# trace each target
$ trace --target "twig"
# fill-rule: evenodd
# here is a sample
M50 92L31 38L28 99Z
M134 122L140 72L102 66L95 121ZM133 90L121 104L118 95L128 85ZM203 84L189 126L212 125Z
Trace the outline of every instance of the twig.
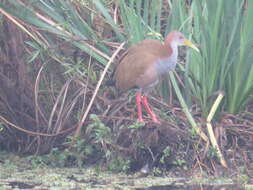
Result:
M222 165L223 166L226 168L227 168L227 164L223 156L219 147L213 131L213 128L211 124L211 121L221 101L224 95L224 93L222 92L220 92L213 105L208 115L207 120L207 128L209 135L212 146L214 147L217 152L219 158Z
M2 116L0 114L0 121L1 121L6 124L13 127L18 130L28 134L31 135L35 135L44 136L51 137L59 135L67 132L70 131L76 127L72 127L65 130L63 130L60 132L53 134L51 134L36 132L28 130L25 129L14 124L6 119Z
M92 97L85 112L82 117L81 121L79 123L74 135L75 137L79 137L81 129L85 120L86 120L88 114L92 106L97 94L102 82L104 78L106 73L114 59L119 52L122 48L124 46L125 42L121 44L114 53L108 62L98 82Z

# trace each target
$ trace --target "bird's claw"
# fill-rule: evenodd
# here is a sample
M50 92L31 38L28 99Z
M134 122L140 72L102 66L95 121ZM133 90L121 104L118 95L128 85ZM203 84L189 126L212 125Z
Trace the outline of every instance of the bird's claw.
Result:
M138 120L137 118L137 123L144 123L145 124L144 120L139 118Z
M152 121L157 124L161 124L161 123L158 119L154 118L152 118Z

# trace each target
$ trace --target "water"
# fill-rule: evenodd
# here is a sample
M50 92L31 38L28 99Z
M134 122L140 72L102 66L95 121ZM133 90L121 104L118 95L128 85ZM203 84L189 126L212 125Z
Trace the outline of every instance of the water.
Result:
M167 185L163 186L154 186L147 188L137 188L134 190L245 190L245 188L241 185Z

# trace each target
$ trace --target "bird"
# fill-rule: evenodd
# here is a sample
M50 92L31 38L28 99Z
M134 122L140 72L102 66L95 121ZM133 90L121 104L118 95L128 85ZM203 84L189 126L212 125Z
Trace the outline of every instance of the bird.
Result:
M118 63L114 71L113 78L117 89L121 92L126 91L130 89L137 88L136 97L136 102L138 118L137 121L143 123L145 123L143 119L142 110L142 104L147 112L147 113L154 123L158 124L162 123L158 120L156 115L151 108L148 101L148 93L159 81L162 75L166 73L175 69L177 63L178 53L178 46L186 46L190 47L199 52L199 49L193 43L186 39L182 32L176 31L171 31L165 38L164 42L154 39L146 39L134 45L129 47L122 55L118 60Z

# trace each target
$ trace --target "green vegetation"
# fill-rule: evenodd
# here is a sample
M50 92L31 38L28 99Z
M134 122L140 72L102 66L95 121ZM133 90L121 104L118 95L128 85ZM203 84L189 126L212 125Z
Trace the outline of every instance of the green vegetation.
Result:
M147 163L154 169L154 173L161 174L167 169L179 168L186 170L194 166L205 170L209 174L214 175L220 163L212 161L220 157L221 152L229 158L234 157L234 162L228 162L233 169L237 169L238 165L249 164L252 159L252 127L253 53L252 49L253 43L253 0L232 0L228 1L212 0L194 0L190 1L180 0L67 0L63 1L45 0L10 0L0 2L1 23L0 32L1 55L0 76L1 83L0 90L0 148L6 150L30 155L29 161L33 167L49 166L56 167L95 165L115 172L137 170ZM168 74L151 94L151 101L163 121L160 127L151 123L143 124L136 123L135 119L132 94L117 94L113 88L101 85L97 94L94 90L109 60L111 61L113 53L125 42L127 47L135 44L146 38L162 40L168 32L175 29L181 31L199 46L200 53L181 49L186 60L180 59L177 67L176 72ZM224 92L224 97L213 117L209 120L208 116L218 92ZM209 142L211 126L215 127L214 139L218 141L221 151L217 151L212 140L212 147ZM241 176L241 181L248 182L246 169ZM112 66L103 80L106 81L111 78ZM89 111L88 106L94 93L96 97ZM236 158L234 152L240 155L240 159ZM208 121L209 127L207 133L206 126ZM116 59L123 53L122 49ZM84 116L88 109L88 117Z
M252 63L253 53L250 49L253 42L251 35L253 31L253 23L248 20L253 17L252 16L253 3L249 1L240 1L234 0L229 2L216 0L214 1L201 1L197 0L192 3L190 11L194 14L194 26L192 29L196 41L200 42L201 55L197 54L191 55L189 67L188 75L193 77L188 77L189 84L194 97L196 97L200 104L204 115L209 110L212 103L210 99L216 92L221 90L225 92L225 100L223 110L233 114L245 110L245 106L252 100L251 94L253 87L253 77Z

